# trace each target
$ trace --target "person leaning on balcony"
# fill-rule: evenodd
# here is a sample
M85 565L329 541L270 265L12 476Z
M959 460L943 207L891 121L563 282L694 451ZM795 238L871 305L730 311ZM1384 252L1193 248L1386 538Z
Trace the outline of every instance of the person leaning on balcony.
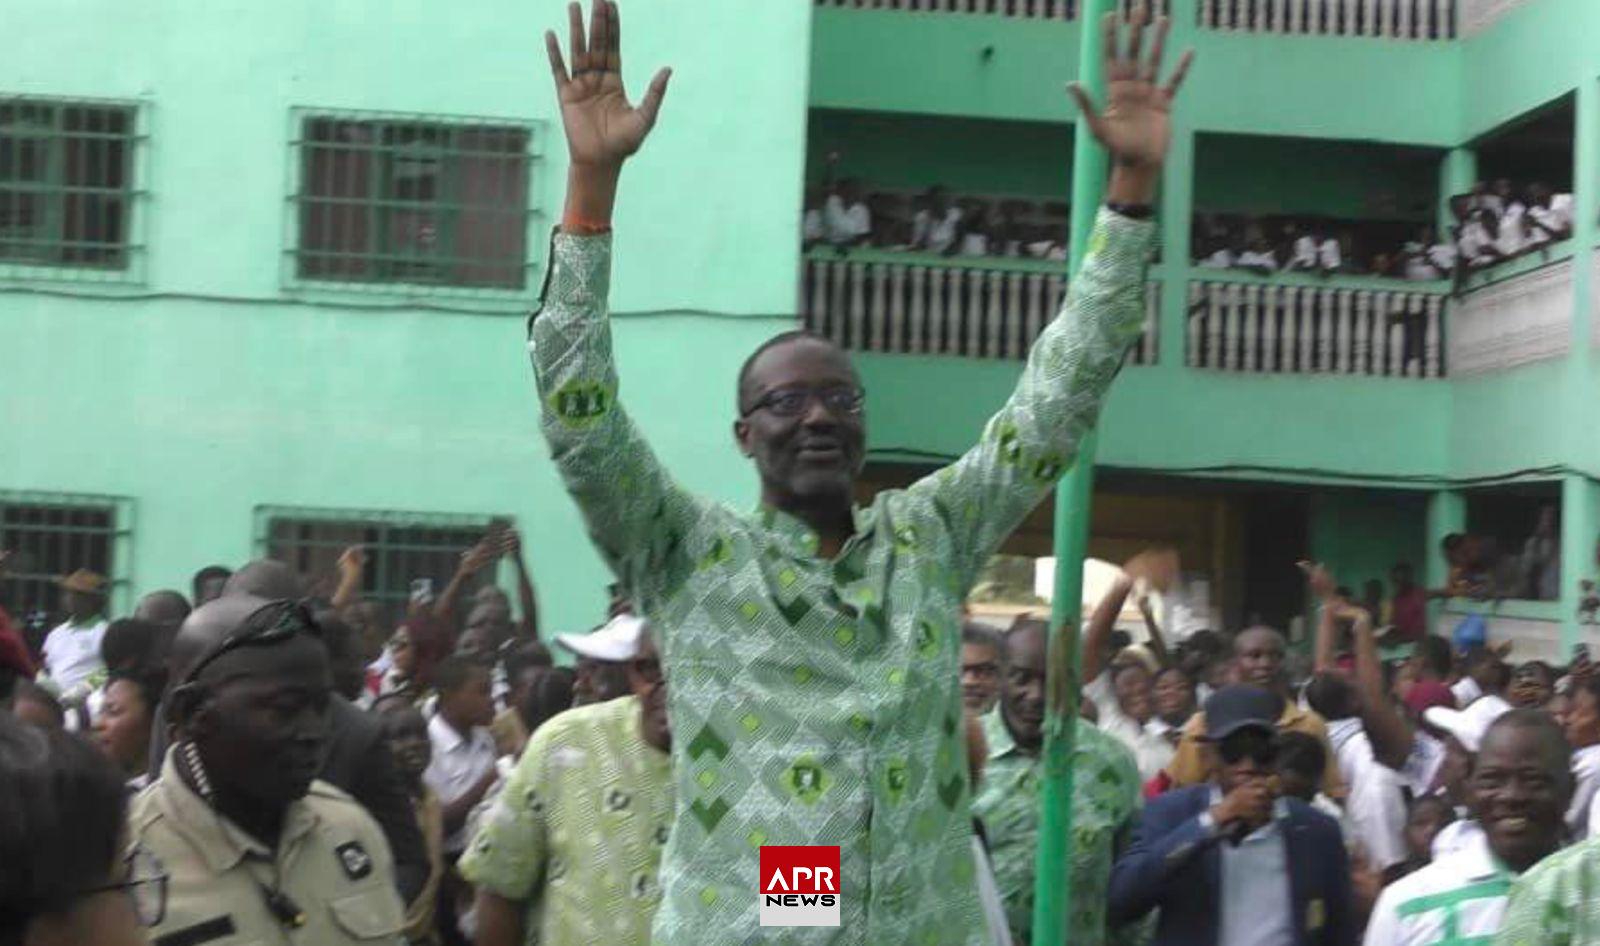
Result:
M872 217L867 204L861 193L860 182L854 178L847 178L838 182L824 203L823 212L824 234L827 242L838 247L851 247L863 245L870 239L872 232Z
M1530 231L1529 236L1530 243L1537 246L1570 238L1572 234L1573 214L1573 195L1569 193L1554 193L1548 184L1535 181L1528 189Z
M663 946L745 943L759 932L750 884L763 845L838 845L841 853L841 922L837 928L796 928L788 939L803 944L937 942L945 946L988 942L972 868L969 774L963 760L959 612L984 563L1069 467L1144 319L1146 278L1155 235L1153 203L1170 140L1171 104L1189 64L1187 54L1164 86L1157 79L1168 24L1163 19L1145 56L1146 16L1135 12L1122 43L1115 17L1104 20L1107 93L1104 113L1074 88L1086 129L1111 152L1108 195L1062 313L1040 333L1014 393L965 457L905 490L880 492L868 508L853 505L865 455L864 390L848 355L829 340L806 332L785 332L760 345L740 370L733 435L760 475L762 504L748 516L690 494L672 479L620 405L607 311L612 216L621 170L655 125L670 73L659 72L636 108L624 94L617 4L595 0L587 33L578 4L570 6L572 71L553 32L546 37L571 160L565 210L541 307L530 320L530 349L551 452L600 552L656 635L668 680L675 799L652 941Z
M1474 206L1472 197L1468 195L1456 195L1450 199L1451 210L1456 222L1452 229L1454 241L1461 266L1468 270L1483 268L1503 258L1496 245L1495 237L1491 234L1488 220L1495 220L1486 209Z
M913 217L911 249L946 255L954 251L960 234L963 217L961 208L950 201L946 189L941 186L933 186L922 199L922 206Z

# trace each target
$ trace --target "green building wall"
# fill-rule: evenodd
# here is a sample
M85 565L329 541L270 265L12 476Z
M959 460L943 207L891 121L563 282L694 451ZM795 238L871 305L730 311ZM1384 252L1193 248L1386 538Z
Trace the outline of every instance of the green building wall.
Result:
M538 429L538 407L525 348L524 318L543 268L535 266L526 298L485 302L448 296L294 291L281 284L291 107L370 110L537 121L543 153L533 172L534 231L543 235L558 217L566 160L541 33L565 23L564 3L547 0L449 5L297 0L268 4L14 0L0 32L0 93L139 100L148 132L147 279L137 287L0 280L0 489L106 494L132 499L126 598L161 586L184 587L196 567L251 557L254 510L261 505L513 516L522 529L550 631L586 628L603 616L605 574L557 477ZM660 64L676 68L658 129L625 174L616 223L614 324L623 398L669 467L690 487L739 504L754 502L754 483L731 441L734 376L742 357L762 339L792 323L797 287L794 229L802 189L810 6L802 1L707 0L688 18L676 4L638 2L626 8L626 79L637 94ZM739 42L705 25L739 23ZM544 260L542 235L530 250Z

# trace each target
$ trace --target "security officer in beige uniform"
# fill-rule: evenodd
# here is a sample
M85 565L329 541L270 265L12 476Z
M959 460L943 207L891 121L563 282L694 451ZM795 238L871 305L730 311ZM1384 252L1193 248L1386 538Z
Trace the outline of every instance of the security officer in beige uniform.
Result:
M396 891L390 852L378 824L344 793L315 779L328 736L329 660L310 612L297 603L240 596L221 598L194 612L184 623L172 647L176 686L166 699L176 741L167 754L159 779L136 799L130 819L133 845L158 860L169 877L166 916L149 932L155 946L210 946L399 944L404 911Z

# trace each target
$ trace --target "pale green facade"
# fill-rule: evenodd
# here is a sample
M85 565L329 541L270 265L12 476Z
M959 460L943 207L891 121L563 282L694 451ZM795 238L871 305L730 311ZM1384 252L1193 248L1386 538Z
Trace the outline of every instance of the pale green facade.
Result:
M115 499L119 605L154 587L182 586L200 564L241 561L257 552L262 511L273 507L513 517L523 531L551 631L588 627L600 612L605 577L538 434L522 314L537 292L565 178L564 155L540 35L563 20L559 2L376 6L347 0L264 5L12 1L0 37L0 95L122 100L139 104L134 230L143 249L134 277L116 284L0 273L0 501L36 491ZM1599 8L1587 0L1526 0L1456 40L1299 36L1200 27L1200 0L1173 0L1173 45L1198 49L1164 188L1158 352L1117 381L1103 419L1098 461L1111 470L1294 484L1311 492L1308 552L1373 577L1399 552L1419 563L1465 516L1453 490L1526 472L1562 490L1563 601L1507 607L1542 624L1548 641L1575 632L1576 579L1591 570L1599 524L1600 429L1586 419L1600 389L1590 327L1600 172ZM622 396L668 466L691 488L745 507L756 483L731 439L733 378L742 359L760 339L797 323L801 285L797 233L804 181L826 149L840 148L847 172L908 190L935 184L1066 199L1073 125L1062 83L1075 73L1078 22L776 0L636 1L626 6L627 80L638 91L658 64L676 68L660 125L622 185L614 285ZM1403 219L1474 180L1471 143L1566 94L1574 94L1576 235L1554 255L1572 258L1561 349L1512 367L1418 379L1209 370L1186 361L1190 210L1338 210L1373 188L1394 196ZM296 109L501 118L532 127L528 283L520 294L308 289L287 268ZM1017 361L862 352L875 460L952 456L967 447L1017 378ZM1272 180L1283 165L1312 171L1318 186L1289 194ZM1458 302L1447 302L1439 345L1447 347Z

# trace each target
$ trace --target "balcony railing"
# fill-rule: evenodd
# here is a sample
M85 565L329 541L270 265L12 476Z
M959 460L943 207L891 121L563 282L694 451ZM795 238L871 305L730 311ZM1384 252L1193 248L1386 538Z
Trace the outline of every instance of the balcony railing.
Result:
M1015 18L1069 20L1076 19L1082 4L1081 0L815 0L817 6L859 9L894 10L916 12L981 14ZM1121 0L1124 14L1128 14L1140 4L1141 0ZM1160 0L1151 6L1158 9L1165 15L1170 13L1171 0Z
M1219 275L1189 282L1186 363L1191 367L1231 372L1319 374L1438 378L1445 374L1441 345L1446 298L1444 288L1430 284L1428 289L1382 287L1376 279L1313 285L1308 277L1258 277Z
M1449 349L1449 360L1456 375L1482 374L1564 355L1570 348L1573 303L1573 259L1569 246L1566 257L1547 262L1527 257L1504 264L1514 272L1485 274L1500 277L1486 285L1472 287L1452 310Z
M1065 263L1002 259L954 259L930 255L860 250L842 258L825 249L805 258L800 307L807 327L852 350L1007 359L1024 359L1035 338L1058 311L1066 288ZM1158 356L1159 284L1150 284L1144 336L1130 354L1131 364L1154 364Z
M1456 37L1456 0L1200 0L1199 19L1202 28L1278 33L1378 37L1420 40L1446 40Z

